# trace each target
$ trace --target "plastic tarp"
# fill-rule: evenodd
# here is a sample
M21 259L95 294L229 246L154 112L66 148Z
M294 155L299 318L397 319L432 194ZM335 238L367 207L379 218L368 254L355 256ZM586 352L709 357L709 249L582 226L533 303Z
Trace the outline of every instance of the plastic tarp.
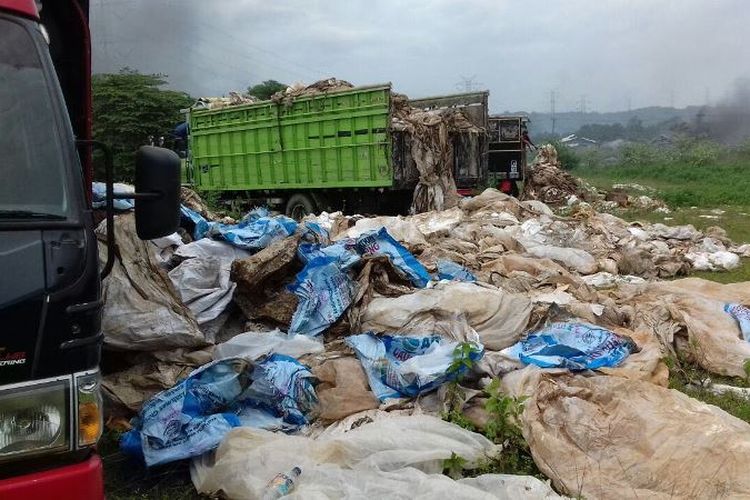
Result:
M481 343L489 350L500 350L517 342L525 330L530 318L532 307L531 301L525 295L508 293L493 287L484 287L474 283L446 282L437 284L434 288L418 290L413 293L391 298L385 297L376 297L367 305L362 317L362 330L377 332L397 332L416 318L429 313L453 315L463 314L471 327L478 333Z
M515 389L529 396L522 415L523 431L535 462L546 476L551 478L558 491L579 498L744 498L750 496L750 476L746 472L750 456L750 425L714 406L705 404L682 393L642 381L606 376L541 375L537 371L528 372Z
M295 489L285 498L313 500L338 498L359 499L385 498L404 500L419 498L452 498L458 500L497 498L507 499L524 498L558 498L545 483L527 476L487 475L455 481L441 474L444 460L449 459L454 453L466 459L466 468L474 468L481 459L499 452L499 448L482 436L431 416L415 416L382 418L343 433L331 433L314 439L305 436L276 434L257 429L239 428L230 432L213 457L205 456L192 462L191 475L197 490L205 495L222 491L229 499L251 499L260 498L268 481L281 471L286 471L296 466L303 470Z
M175 386L156 395L146 402L134 422L134 429L123 435L121 445L123 452L142 458L148 467L201 454L216 447L231 428L241 425L266 426L276 430L281 419L291 429L307 423L306 415L316 402L309 369L290 357L274 354L255 365L240 359L228 359L212 362L196 370Z
M506 354L526 364L533 364L543 368L567 368L571 370L583 370L617 366L632 352L637 351L637 344L631 339L617 334L607 329L586 323L567 323L557 322L531 334L513 346L505 350Z
M674 346L708 371L722 375L745 377L744 365L746 360L750 358L750 343L744 340L739 324L735 318L725 312L725 305L729 303L750 303L750 295L747 282L724 285L694 278L644 284L638 294L624 302L633 303L638 309L637 321L643 316L647 319L654 316L664 323L664 316L671 321L664 326L675 325L674 329L665 331L663 340L666 344ZM675 335L684 331L687 335L687 342L681 343L676 342Z
M355 352L360 360L367 375L371 389L381 401L391 398L414 397L432 391L444 383L455 380L468 371L463 364L456 369L451 370L455 357L454 353L459 346L458 342L447 340L438 335L414 336L401 336L395 337L387 335L362 334L347 337L346 342ZM483 356L483 347L477 343L469 344L468 358L473 362L477 362Z

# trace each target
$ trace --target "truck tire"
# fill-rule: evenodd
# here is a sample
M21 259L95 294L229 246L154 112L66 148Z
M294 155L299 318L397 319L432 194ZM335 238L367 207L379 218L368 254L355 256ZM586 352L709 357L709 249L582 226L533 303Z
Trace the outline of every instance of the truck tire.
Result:
M285 213L289 217L299 222L307 215L315 212L315 205L311 197L308 195L300 193L296 193L290 197L286 205Z

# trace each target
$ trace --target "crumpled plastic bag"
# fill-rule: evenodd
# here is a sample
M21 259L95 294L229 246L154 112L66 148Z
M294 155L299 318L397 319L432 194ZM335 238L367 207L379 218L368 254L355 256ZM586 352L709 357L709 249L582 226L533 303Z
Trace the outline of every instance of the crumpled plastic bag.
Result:
M213 221L207 221L199 214L182 205L181 209L183 217L188 219L195 225L193 237L197 240L207 237L226 241L237 247L252 251L257 251L265 248L275 241L293 235L297 228L297 222L285 216L270 216L266 209L256 209L250 212L237 224L225 224Z
M447 340L438 335L418 336L402 336L376 335L369 333L347 337L346 342L355 351L367 374L371 389L381 401L391 398L414 397L431 391L448 381L456 380L468 370L466 365L459 363L454 366L456 359L456 350L461 348L457 342ZM477 362L483 356L483 346L477 342L464 344L468 347L465 355L473 362Z
M302 262L306 264L318 257L328 257L335 258L342 269L347 270L362 260L355 250L355 240L346 239L326 246L315 243L302 243L298 246L297 255Z
M193 312L199 325L212 320L219 316L231 301L237 284L230 281L230 273L231 259L213 258L192 258L186 260L172 270L168 274L183 303Z
M288 289L299 297L299 304L292 318L289 330L290 335L299 334L314 336L320 334L342 316L351 303L356 291L356 284L340 266L338 259L334 257L318 257L309 262L297 276L294 283Z
M506 349L504 353L526 364L532 364L544 368L566 368L572 370L584 370L618 366L630 353L638 351L636 343L630 338L621 336L607 329L586 323L559 323L553 323L539 331L533 333L513 346Z
M102 209L106 208L106 183L102 182L92 182L92 208L97 209ZM115 210L122 211L132 210L135 207L133 199L113 199L113 206ZM135 192L135 188L131 185L120 183L113 183L113 194L127 194Z
M437 263L438 277L442 280L472 282L476 282L477 280L473 273L464 267L449 260L445 259L440 259Z
M734 318L737 322L743 337L745 341L750 341L750 308L740 304L726 304L724 307L724 311Z
M147 401L133 422L135 428L123 435L120 445L123 452L143 459L147 467L199 455L216 447L231 428L241 425L269 425L276 430L278 418L287 423L290 430L306 423L306 414L310 412L316 400L309 369L292 358L274 354L256 365L252 365L241 359L228 359L212 362L194 371L175 386L157 394Z
M416 286L423 289L431 279L429 274L425 267L407 250L401 245L387 232L386 227L381 229L365 233L358 237L356 243L356 249L360 256L375 256L384 255L390 258L395 268L405 275Z
M513 294L491 287L486 287L473 283L451 282L439 282L434 288L418 290L413 293L395 297L376 297L366 307L362 316L361 327L363 331L386 332L398 332L416 318L431 312L450 315L463 314L471 327L478 333L481 343L489 350L500 350L517 342L525 330L530 318L533 303L523 294Z

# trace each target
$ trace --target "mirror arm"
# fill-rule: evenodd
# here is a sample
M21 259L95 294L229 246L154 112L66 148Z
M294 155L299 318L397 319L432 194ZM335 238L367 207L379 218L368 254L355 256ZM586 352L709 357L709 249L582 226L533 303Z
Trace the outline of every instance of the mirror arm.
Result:
M125 199L156 200L160 199L165 195L160 191L153 191L155 192L150 192L136 193L138 192L130 193L123 193L113 194L113 199Z

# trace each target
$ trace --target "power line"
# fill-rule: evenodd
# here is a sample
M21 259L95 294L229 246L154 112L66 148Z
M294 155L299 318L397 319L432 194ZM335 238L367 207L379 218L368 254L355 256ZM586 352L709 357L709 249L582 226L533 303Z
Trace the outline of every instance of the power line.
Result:
M457 90L464 92L472 92L481 88L482 84L476 81L476 75L472 75L471 77L460 76L460 81L456 85Z
M550 90L550 106L551 110L552 130L552 134L555 134L557 118L556 113L556 94L554 90Z

